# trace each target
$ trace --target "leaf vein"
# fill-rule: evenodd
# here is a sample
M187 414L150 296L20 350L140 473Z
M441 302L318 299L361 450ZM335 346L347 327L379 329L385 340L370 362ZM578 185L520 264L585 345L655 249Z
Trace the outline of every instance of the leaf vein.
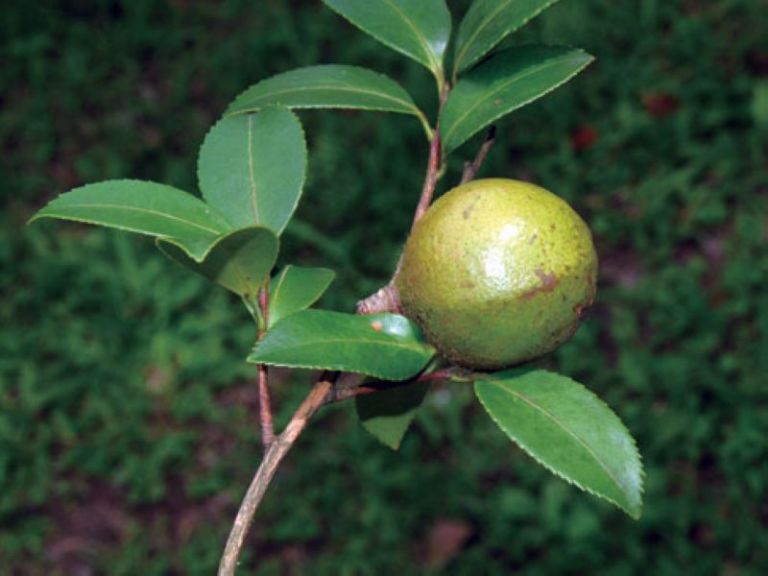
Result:
M497 88L491 91L483 97L476 99L473 105L468 107L462 115L457 118L452 127L445 135L446 142L450 139L450 135L454 132L461 123L482 104L513 83L521 81L531 75L546 69L549 67L559 64L559 60L555 59L536 67L532 67L523 73L512 76L506 82L502 82Z
M321 85L304 88L294 88L279 90L274 90L255 98L251 105L254 106L260 100L285 94L289 94L297 92L304 92L320 90L331 91L340 91L370 95L376 96L382 99L392 101L402 105L409 110L417 110L413 103L381 92L352 88L347 86L329 85Z
M248 127L247 134L249 182L250 188L250 195L251 205L256 224L260 224L260 218L258 202L258 191L255 179L255 172L253 148L253 116L248 116Z
M611 471L587 443L573 431L559 420L556 416L521 393L507 388L492 380L488 380L488 382L503 391L515 396L535 409L539 411L551 420L570 436L588 452L600 466L614 483L621 492L622 490L622 485Z
M69 205L50 209L50 214L54 215L57 210L62 211L63 209L65 215L67 210L78 209L108 209L130 211L151 214L161 218L180 222L216 235L220 234L224 230L218 229L210 228L201 224L167 213L149 209L132 206L128 206L116 204L67 204Z

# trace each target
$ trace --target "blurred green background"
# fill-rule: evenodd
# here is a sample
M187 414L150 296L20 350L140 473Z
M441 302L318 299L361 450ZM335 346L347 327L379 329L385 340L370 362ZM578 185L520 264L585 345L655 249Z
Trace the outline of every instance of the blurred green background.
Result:
M564 0L512 38L512 43L539 40L583 46L599 60L571 84L500 123L498 142L482 174L533 180L568 199L593 227L602 263L598 303L574 339L541 363L586 383L615 409L638 440L647 470L644 514L640 522L555 478L507 441L461 385L435 389L398 453L381 446L357 425L351 404L324 409L281 469L249 538L242 574L572 574L747 575L768 573L768 204L768 3L764 0ZM5 0L0 15L0 175L0 574L14 575L212 575L240 499L260 458L253 367L243 363L255 332L240 302L167 261L146 238L47 221L24 227L31 214L57 194L84 182L123 177L153 179L195 191L195 153L207 129L236 94L263 77L298 66L334 62L367 65L399 79L426 109L434 110L434 89L426 72L359 33L315 0ZM427 150L417 122L394 114L301 112L310 141L310 176L301 207L285 238L282 261L333 267L339 275L323 305L343 311L386 280L393 267L420 189ZM279 374L274 393L281 424L307 391L311 376ZM457 153L444 184L454 183L477 141ZM455 18L469 2L449 1Z

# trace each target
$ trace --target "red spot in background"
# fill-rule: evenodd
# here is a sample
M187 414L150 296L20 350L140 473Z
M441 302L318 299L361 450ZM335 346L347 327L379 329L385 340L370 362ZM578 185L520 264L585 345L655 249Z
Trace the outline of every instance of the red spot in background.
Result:
M582 125L570 134L571 147L578 152L585 150L593 146L597 142L598 134L595 128L590 125Z
M675 113L679 108L680 104L679 99L675 96L667 93L659 92L650 92L642 95L642 102L644 107L649 114L655 118L659 119L667 117Z
M432 569L437 569L446 565L458 554L462 551L468 539L472 536L473 530L468 523L447 518L443 518L435 521L429 531L426 544L427 546L425 564Z

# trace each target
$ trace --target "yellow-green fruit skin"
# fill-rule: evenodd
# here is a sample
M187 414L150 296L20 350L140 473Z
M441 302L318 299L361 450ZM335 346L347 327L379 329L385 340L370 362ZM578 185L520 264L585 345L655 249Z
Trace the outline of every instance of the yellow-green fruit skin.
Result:
M489 370L510 366L547 353L569 338L577 328L583 311L594 299L597 270L597 257L589 227L563 199L533 184L506 179L481 179L458 186L437 200L415 226L407 242L395 281L404 312L422 327L427 338L443 356L457 364L471 368Z

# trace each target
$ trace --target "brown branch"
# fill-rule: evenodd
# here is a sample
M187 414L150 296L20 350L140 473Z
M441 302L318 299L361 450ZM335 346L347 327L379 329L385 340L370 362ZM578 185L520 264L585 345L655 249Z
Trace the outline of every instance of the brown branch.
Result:
M261 434L261 441L266 451L275 440L272 411L271 406L270 391L268 383L268 367L264 364L259 364L258 369L259 381L258 379L259 397L259 410Z
M489 128L484 141L473 162L465 162L463 174L460 183L463 184L472 180L476 177L494 143L496 134L496 129L495 125L491 125Z
M337 373L325 373L318 381L294 414L283 432L275 438L273 428L267 381L267 366L260 366L259 378L260 416L263 440L266 450L264 457L248 489L239 509L219 565L218 576L234 576L240 552L256 511L279 465L288 453L314 413L323 405L359 395L376 392L388 388L358 385L336 390ZM434 131L430 145L427 169L420 199L415 212L412 226L421 218L430 206L438 182L444 171L441 165L441 143L439 124ZM399 311L399 298L394 283L390 283L373 296L358 303L358 313L370 313L384 311ZM265 287L259 295L259 305L264 326L267 322L268 302L268 293ZM449 371L421 375L416 381L436 380L450 377ZM447 82L440 92L440 111L445 105L451 86Z
M237 566L239 556L247 533L253 520L254 515L280 463L287 454L314 414L324 403L335 382L339 373L325 373L317 382L309 394L295 412L285 429L270 445L245 495L230 533L219 567L218 576L234 576Z
M426 175L421 194L417 207L415 211L412 226L416 224L428 209L431 203L439 177L441 140L439 126L434 133L433 139L430 144L430 149Z
M275 438L269 386L268 379L268 367L264 364L258 364L258 371L259 414L260 418L261 438L265 451L269 449ZM266 332L266 327L268 323L269 291L265 285L259 292L259 306L264 327L260 332L258 337L260 341Z
M438 121L430 143L429 156L426 173L421 195L414 214L412 228L428 209L432 201L437 183L442 175L441 164L443 159L441 157L442 146L440 125ZM446 82L441 89L439 97L439 105L438 118L439 118L446 103L451 89L451 86Z

